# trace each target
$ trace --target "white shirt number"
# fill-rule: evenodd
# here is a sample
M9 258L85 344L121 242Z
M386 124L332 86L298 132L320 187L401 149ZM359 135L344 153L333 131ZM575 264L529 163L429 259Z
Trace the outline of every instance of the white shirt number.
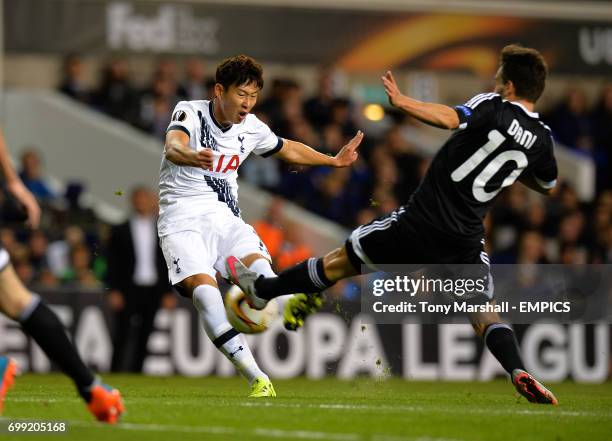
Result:
M478 201L483 203L492 199L505 187L512 185L518 177L524 168L529 164L526 155L522 152L518 150L509 150L500 154L491 161L479 174L474 180L472 187L473 196ZM479 149L451 174L451 177L454 182L460 182L466 177L480 164L500 146L501 146L506 139L498 130L492 130L488 135L488 142ZM485 191L485 187L491 178L500 170L503 165L510 161L516 162L517 167L504 180L501 187L490 192Z

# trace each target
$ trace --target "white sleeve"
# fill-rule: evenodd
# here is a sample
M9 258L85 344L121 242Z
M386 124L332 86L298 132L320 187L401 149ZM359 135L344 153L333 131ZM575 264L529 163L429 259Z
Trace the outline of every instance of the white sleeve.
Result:
M172 117L166 132L173 130L180 130L186 133L191 138L195 133L197 125L197 118L192 107L185 101L179 101L172 112Z
M257 121L257 127L256 131L257 139L256 147L252 150L256 154L263 157L268 157L280 151L284 143L283 139L274 134L266 124L258 120Z

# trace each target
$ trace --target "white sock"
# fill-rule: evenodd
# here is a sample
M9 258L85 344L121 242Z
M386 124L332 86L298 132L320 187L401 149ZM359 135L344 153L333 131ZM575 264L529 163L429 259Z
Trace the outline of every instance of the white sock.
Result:
M256 260L250 265L249 269L265 277L276 277L276 274L271 267L270 262L267 260L262 258ZM287 302L294 294L288 294L276 298L277 303L279 308L280 315L283 316L285 306Z
M257 378L263 378L268 379L268 376L258 366L249 348L245 338L242 334L237 334L227 320L226 313L221 294L218 288L208 285L199 285L193 291L193 303L199 313L205 331L208 336L218 348L234 365L239 372L251 383Z
M276 277L276 274L271 267L270 263L267 259L261 258L251 263L249 267L250 270L256 272L256 273L265 277Z

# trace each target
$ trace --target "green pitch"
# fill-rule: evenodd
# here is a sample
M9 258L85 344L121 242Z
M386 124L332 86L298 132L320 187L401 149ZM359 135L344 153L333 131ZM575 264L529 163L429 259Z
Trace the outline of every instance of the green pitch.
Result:
M583 385L568 383L549 385L562 403L556 407L533 405L517 397L509 382L475 383L432 383L408 382L397 379L384 381L360 380L355 381L321 380L276 380L274 383L279 399L247 399L248 387L242 379L117 376L106 375L105 380L122 391L128 413L116 427L105 426L93 421L66 378L59 375L25 375L19 377L6 402L4 415L0 421L0 439L24 440L38 438L65 440L158 440L162 441L213 440L289 440L370 441L545 440L612 440L612 383L601 385ZM64 435L10 435L6 433L7 422L20 419L62 420L69 422L68 433Z

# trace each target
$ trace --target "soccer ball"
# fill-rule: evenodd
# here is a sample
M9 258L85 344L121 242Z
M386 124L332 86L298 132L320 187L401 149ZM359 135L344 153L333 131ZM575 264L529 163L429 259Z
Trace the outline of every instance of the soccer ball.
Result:
M237 285L232 285L225 295L225 307L228 320L234 329L242 333L249 334L261 333L266 330L279 314L279 308L276 300L271 300L263 310L257 310L250 307L242 290Z

